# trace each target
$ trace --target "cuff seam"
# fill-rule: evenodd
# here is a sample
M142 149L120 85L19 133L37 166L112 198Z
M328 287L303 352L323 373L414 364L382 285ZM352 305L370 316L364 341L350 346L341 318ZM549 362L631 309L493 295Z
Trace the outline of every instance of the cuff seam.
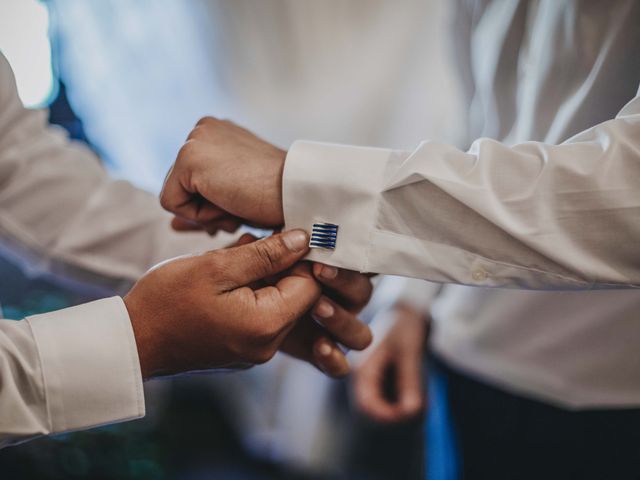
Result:
M39 343L32 326L29 318L24 318L27 324L32 337L36 346L36 350L40 371L42 390L42 398L44 398L45 404L47 427L48 432L53 432L53 424L50 405L48 384L44 369L45 368L42 360Z
M132 378L141 378L141 382L135 382L135 390L138 415L144 415L144 404L142 387L142 381L143 381L139 359L137 351L137 345L129 314L123 299L119 297L120 301L119 306L121 313L127 320L127 326L122 325L124 329L129 329L129 332L123 332L129 339L129 346L128 350L130 359L130 366L132 374Z
M375 233L377 229L379 215L380 213L380 207L382 199L382 193L381 188L378 188L374 194L375 196L371 219L371 223L369 226L369 232L362 266L360 272L368 273L371 265L370 258L373 248L373 242ZM387 162L383 172L383 179L389 168L390 162ZM378 185L382 186L383 184L382 178Z

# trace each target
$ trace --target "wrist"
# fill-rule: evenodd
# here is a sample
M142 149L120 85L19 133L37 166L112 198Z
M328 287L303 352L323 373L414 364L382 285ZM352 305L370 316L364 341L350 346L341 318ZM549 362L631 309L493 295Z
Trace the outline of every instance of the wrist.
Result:
M274 163L278 166L274 170L274 180L275 190L273 196L274 202L272 205L272 213L274 220L272 221L273 225L279 226L284 225L283 196L283 178L285 161L287 153L285 150L277 149L277 161Z

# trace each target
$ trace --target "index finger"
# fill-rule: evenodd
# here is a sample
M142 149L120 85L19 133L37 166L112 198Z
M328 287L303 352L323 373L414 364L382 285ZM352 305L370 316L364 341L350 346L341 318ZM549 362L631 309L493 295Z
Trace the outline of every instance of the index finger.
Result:
M184 205L188 205L192 199L195 192L187 190L180 181L181 169L178 163L182 156L187 144L180 149L176 160L167 173L164 180L160 195L160 204L164 209L192 221L191 215L184 215L180 207Z
M332 336L337 341L346 347L358 350L362 350L369 346L372 340L372 334L370 329L367 325L360 321L354 313L348 311L326 297L322 297L316 305L312 313L315 320L323 326Z
M327 287L338 295L344 307L351 311L358 312L366 305L371 297L373 286L368 276L354 271L338 268L331 266L316 263L312 266L314 275L319 282Z

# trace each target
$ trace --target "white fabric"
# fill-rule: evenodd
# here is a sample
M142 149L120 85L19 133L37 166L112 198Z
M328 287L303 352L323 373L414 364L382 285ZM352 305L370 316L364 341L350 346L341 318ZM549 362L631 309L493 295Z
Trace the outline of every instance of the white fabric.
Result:
M175 256L219 247L229 242L231 237L222 235L213 240L202 234L180 235L169 230L169 215L161 210L155 197L124 182L110 179L93 154L81 145L70 143L60 131L47 126L45 112L25 110L19 101L12 72L4 56L0 55L0 244L34 268L92 282L100 282L122 291L155 263ZM0 446L45 434L78 429L137 417L144 414L144 401L135 342L126 309L118 297L17 321L0 320Z
M542 290L587 290L595 288L636 288L640 286L640 101L637 95L639 82L640 4L627 0L612 2L542 1L536 2L498 0L485 2L459 1L453 31L469 104L469 135L491 137L477 139L466 152L438 142L426 141L412 151L383 150L297 141L287 156L283 192L287 226L309 228L314 220L340 224L336 251L314 251L309 258L338 266L483 287L513 287ZM478 290L446 286L441 306L433 309L437 317L434 348L454 364L509 388L572 407L640 405L640 358L638 353L640 292L635 290L576 293Z

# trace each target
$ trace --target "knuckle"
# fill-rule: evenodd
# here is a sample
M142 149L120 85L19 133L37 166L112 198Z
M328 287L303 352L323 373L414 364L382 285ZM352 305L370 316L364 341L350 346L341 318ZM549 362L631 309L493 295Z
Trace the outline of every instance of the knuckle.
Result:
M252 355L252 360L251 358L252 363L259 364L263 364L267 362L272 359L275 354L277 350L271 346L262 346L257 348L256 348Z
M233 280L233 272L235 271L234 260L228 250L222 249L209 251L202 254L206 260L205 266L209 276L213 278L218 287L224 291L232 289L234 285Z
M369 278L366 278L366 281L365 286L363 290L363 297L364 303L366 303L371 299L373 292L374 289L373 284Z
M325 371L328 376L335 378L341 378L346 376L350 372L350 368L345 360L341 358L337 358L327 362L323 366Z
M198 125L200 126L195 126L189 133L187 137L187 142L189 141L193 141L198 139L201 138L202 133L204 126L202 125Z
M217 251L213 250L215 251L210 251L203 254L207 261L207 266L206 270L212 277L217 279L228 276L226 274L228 270L228 260L227 262L228 252L224 251Z
M328 318L319 319L322 326L342 343L356 350L362 350L371 344L372 338L372 334L370 328L365 324L355 315L343 310L341 314L337 314L332 317Z
M372 344L373 340L373 333L370 327L366 325L365 330L365 332L363 336L362 349L364 349L368 347Z
M159 200L160 204L162 208L168 211L171 211L173 206L173 202L169 195L167 195L164 189L163 190L160 195Z
M371 344L373 340L373 336L371 331L369 327L365 326L362 331L361 335L356 339L352 348L356 350L363 350L367 348Z
M211 125L216 123L217 119L211 116L204 116L199 119L196 124L196 128L202 126Z
M284 331L290 324L290 322L284 321L279 314L277 318L267 315L261 322L260 326L254 330L251 336L250 343L252 346L252 361L256 363L264 363L271 359L277 351L282 340L282 335Z
M321 317L316 314L315 317L318 323L320 323L326 329L334 335L339 334L342 329L344 323L340 316L341 315L333 315L329 317Z
M255 340L258 345L269 346L273 345L276 341L278 337L283 331L293 320L289 320L290 315L286 312L281 312L272 318L268 315L264 317L262 324L257 332L255 332Z
M256 243L256 253L261 266L263 270L270 271L278 264L279 252L279 248L271 241L264 241Z
M176 161L176 165L178 168L184 164L189 162L196 156L198 147L198 141L193 138L189 138L182 146L178 152Z
M367 278L363 276L364 280L353 290L353 296L352 301L354 306L358 311L362 309L370 300L372 296L373 292L373 285L371 281Z

